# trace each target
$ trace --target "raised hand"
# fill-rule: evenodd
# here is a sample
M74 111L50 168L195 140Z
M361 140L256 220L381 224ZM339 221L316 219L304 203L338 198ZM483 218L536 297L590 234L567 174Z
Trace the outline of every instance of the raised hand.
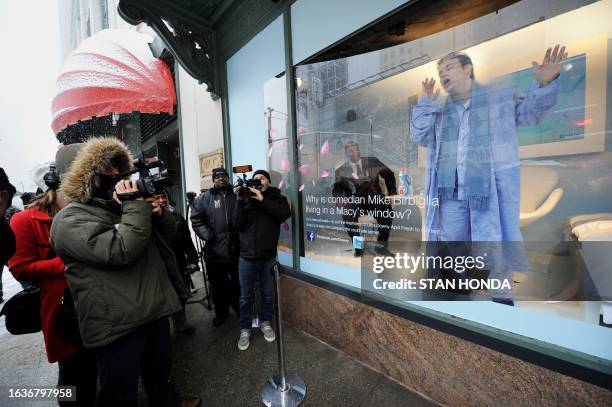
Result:
M538 64L536 61L532 62L532 69L534 76L542 88L558 77L560 73L561 63L566 60L568 55L565 51L565 46L561 47L558 43L554 48L555 49L548 48L544 57L542 64Z
M434 91L435 83L436 83L435 79L431 78L432 79L426 78L422 83L422 90L423 96L428 98L429 99L433 100L437 99L438 96L440 91L438 89Z

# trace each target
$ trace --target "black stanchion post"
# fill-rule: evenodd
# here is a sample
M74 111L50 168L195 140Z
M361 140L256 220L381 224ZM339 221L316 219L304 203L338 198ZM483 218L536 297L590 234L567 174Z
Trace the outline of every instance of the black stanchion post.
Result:
M286 375L285 362L284 336L282 326L282 309L280 301L280 282L279 271L280 265L277 261L274 265L274 279L275 283L276 307L277 348L278 356L279 374L269 378L262 388L262 402L269 407L291 407L298 406L304 399L306 395L306 386L299 376L295 374Z

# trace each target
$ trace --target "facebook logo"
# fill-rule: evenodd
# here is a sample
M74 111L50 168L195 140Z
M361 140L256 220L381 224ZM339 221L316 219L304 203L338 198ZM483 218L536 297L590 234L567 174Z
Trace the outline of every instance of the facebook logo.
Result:
M307 240L310 241L314 241L316 237L315 232L313 231L308 231L306 232L307 236Z
M356 249L364 249L365 245L365 242L363 237L361 236L353 236L353 247Z

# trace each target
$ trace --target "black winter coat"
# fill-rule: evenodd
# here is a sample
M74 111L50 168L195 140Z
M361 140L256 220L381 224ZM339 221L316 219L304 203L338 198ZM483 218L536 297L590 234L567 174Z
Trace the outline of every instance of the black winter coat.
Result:
M333 187L333 196L349 196L353 195L367 197L373 195L381 195L382 193L379 181L379 177L384 180L388 195L395 195L397 191L395 177L394 173L384 164L378 158L372 157L361 157L361 161L363 173L358 179L354 178L353 170L348 161L346 162L335 171L335 183Z
M12 230L9 226L8 222L6 222L4 218L0 217L0 267L4 267L4 266L8 261L15 253L16 249L16 243L15 236Z
M194 246L187 223L180 213L173 209L171 211L175 219L177 230L176 234L170 243L171 247L175 254L179 271L183 272L188 264L198 264L198 254Z
M232 226L232 215L236 202L236 197L232 191L231 187L220 189L214 187L209 190L204 192L193 201L190 217L194 231L198 236L206 242L204 249L205 260L215 262L225 262L237 259L239 250L239 242L238 233Z
M276 256L281 224L290 217L291 213L287 199L281 194L279 189L274 187L269 187L263 194L264 199L260 201L252 199L248 202L238 201L235 207L232 220L235 229L239 230L240 242L240 256L249 259L256 259L274 257Z

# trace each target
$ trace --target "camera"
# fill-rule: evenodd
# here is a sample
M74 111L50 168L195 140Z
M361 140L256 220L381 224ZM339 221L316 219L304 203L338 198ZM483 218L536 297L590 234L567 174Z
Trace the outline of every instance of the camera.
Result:
M242 177L238 176L238 178L234 186L239 188L237 194L239 200L248 201L253 194L249 188L257 188L261 187L261 181L258 179L246 179L246 173L252 171L252 165L243 165L241 166L237 166L232 168L233 173L238 174L242 174Z
M146 162L140 158L133 161L134 169L120 174L114 177L117 181L125 177L138 172L140 177L136 181L138 192L117 195L121 201L130 200L142 197L144 198L148 198L170 186L173 184L167 173L164 162L161 160L157 160ZM151 170L158 167L160 170L158 174L152 174Z

